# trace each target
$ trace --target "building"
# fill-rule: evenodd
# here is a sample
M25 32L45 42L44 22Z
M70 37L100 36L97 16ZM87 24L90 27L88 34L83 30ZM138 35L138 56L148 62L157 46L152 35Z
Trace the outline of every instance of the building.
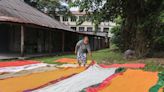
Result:
M115 23L107 21L106 22L102 22L99 26L98 29L95 29L94 24L89 20L84 22L80 25L77 26L77 21L81 19L79 18L82 18L85 14L84 12L72 11L72 14L75 15L71 17L63 16L59 16L58 19L60 22L68 26L72 29L76 31L84 33L92 34L96 33L94 32L97 31L97 34L105 36L110 37L112 36L110 32L111 28L116 25L115 24Z
M66 52L72 52L74 51L74 47L77 41L84 35L88 35L91 40L92 51L93 50L95 50L104 48L108 47L109 42L105 42L106 37L101 35L95 34L91 34L78 32L72 29L56 20L55 20L43 13L32 7L28 5L22 0L0 0L0 59L5 59L26 56L26 57L30 56L34 56L45 55L61 53Z

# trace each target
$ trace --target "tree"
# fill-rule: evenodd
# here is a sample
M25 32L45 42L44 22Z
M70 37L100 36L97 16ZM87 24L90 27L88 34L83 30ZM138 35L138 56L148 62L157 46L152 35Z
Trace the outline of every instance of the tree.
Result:
M24 0L25 2L41 11L48 14L50 16L54 18L57 18L58 16L59 15L68 16L72 15L71 14L68 7L61 4L59 0Z
M121 17L122 20L120 32L121 40L123 41L122 46L123 46L122 51L124 51L130 48L132 48L135 50L138 57L142 57L148 54L151 49L153 48L154 44L155 30L157 30L159 26L158 24L164 24L160 22L158 18L163 12L164 6L164 1L162 0L76 0L72 2L71 2L70 6L73 7L79 7L80 11L84 11L87 12L88 16L91 16L92 18L92 22L96 24L97 25L101 22L105 20L114 21L117 17Z

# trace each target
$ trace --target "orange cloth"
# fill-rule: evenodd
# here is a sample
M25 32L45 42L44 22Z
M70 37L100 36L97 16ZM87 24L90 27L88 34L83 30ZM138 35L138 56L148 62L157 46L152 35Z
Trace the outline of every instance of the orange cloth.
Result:
M149 89L154 85L155 85L158 80L158 77L157 72L148 72L140 70L133 70L129 69L124 73L122 73L124 74L116 77L117 78L112 79L111 84L106 87L103 89L98 92L149 92ZM158 92L162 92L162 88L161 90Z
M68 58L62 58L57 60L54 62L67 63L73 64L77 63L77 60L76 59Z
M36 88L45 84L49 82L60 78L63 77L69 76L73 74L79 73L85 70L85 68L81 68L83 67L79 68L69 68L56 70L45 72L32 74L24 76L23 76L12 78L1 80L0 81L0 92L21 92L25 90L30 89Z
M60 59L59 59L53 62L67 63L72 64L77 64L77 60L72 58L62 58ZM87 64L90 64L91 62L91 60L89 60L88 59Z

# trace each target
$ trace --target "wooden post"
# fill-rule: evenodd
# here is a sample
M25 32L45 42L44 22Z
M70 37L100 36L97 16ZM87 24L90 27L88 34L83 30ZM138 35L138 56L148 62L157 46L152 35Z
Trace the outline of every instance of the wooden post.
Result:
M65 50L65 34L66 33L62 32L62 52L66 51Z
M24 27L25 26L21 25L21 57L24 57Z
M101 46L100 37L98 37L98 49L101 49Z

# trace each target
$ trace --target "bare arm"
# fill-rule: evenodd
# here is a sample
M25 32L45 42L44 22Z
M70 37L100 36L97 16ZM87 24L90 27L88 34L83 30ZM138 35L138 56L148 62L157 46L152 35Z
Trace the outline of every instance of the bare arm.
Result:
M75 54L77 54L77 52L80 46L81 42L80 40L76 45L75 48Z
M79 47L77 44L75 47L75 54L77 54L77 51Z

